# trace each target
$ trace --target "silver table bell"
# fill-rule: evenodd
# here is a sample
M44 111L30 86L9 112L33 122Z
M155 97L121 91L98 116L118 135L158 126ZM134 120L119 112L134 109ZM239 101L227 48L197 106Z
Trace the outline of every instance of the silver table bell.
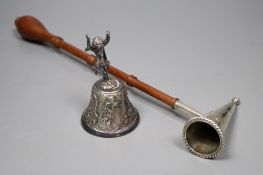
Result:
M99 80L94 84L92 88L90 102L88 106L85 110L82 116L81 120L83 128L91 134L103 137L115 137L123 135L128 133L134 129L137 125L139 120L139 115L137 110L131 103L128 98L127 93L127 89L124 83L120 80L115 78L109 77L107 72L109 65L109 61L108 61L105 53L104 46L109 42L110 36L109 32L107 32L106 38L96 37L93 40L92 44L90 44L90 40L88 36L86 36L87 40L87 46L86 51L92 50L96 55L97 60L96 67L96 73L101 72L103 76L103 79Z

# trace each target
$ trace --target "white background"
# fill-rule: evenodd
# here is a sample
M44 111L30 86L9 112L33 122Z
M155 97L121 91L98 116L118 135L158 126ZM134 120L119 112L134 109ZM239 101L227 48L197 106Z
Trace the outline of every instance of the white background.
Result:
M20 0L0 0L0 171L0 175L19 174L69 174L98 174L102 175L115 174L188 174L258 174L262 173L262 107L263 88L262 71L263 61L263 1L248 0L194 1L96 1ZM110 30L112 39L105 49L111 64L127 72L175 97L179 97L184 102L204 113L217 108L228 102L234 96L239 96L242 103L232 120L226 135L227 145L223 153L215 160L207 160L196 157L187 151L181 139L182 130L185 120L160 102L134 89L129 88L129 97L140 113L140 122L137 128L129 134L121 137L107 139L90 135L81 127L80 120L83 111L89 102L90 91L93 83L102 76L95 74L89 67L70 56L53 48L26 42L17 33L14 23L17 16L32 15L36 17L53 33L62 37L67 41L82 49L86 46L86 33L91 36L104 35L106 30Z

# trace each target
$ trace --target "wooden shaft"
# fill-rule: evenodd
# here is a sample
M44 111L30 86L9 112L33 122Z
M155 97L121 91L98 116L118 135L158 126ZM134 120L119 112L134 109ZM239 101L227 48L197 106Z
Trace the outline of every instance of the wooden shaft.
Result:
M23 16L18 18L14 21L18 31L24 39L37 42L45 42L50 43L54 46L62 49L83 60L90 65L94 65L96 62L96 57L87 53L68 43L64 41L61 37L51 34L39 20L32 16ZM128 86L134 87L161 101L170 106L173 107L175 103L178 99L170 96L147 84L143 82L138 79L133 75L129 75L126 73L112 66L109 66L109 73L122 80L126 82Z

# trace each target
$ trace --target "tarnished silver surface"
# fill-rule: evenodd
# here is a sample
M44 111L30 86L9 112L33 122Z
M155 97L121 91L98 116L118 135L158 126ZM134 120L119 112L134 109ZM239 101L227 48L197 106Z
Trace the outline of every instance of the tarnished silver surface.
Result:
M127 133L131 131L136 127L139 120L139 115L136 109L131 103L128 98L127 93L127 89L122 81L114 78L110 78L107 81L102 79L96 82L93 86L89 104L82 116L82 124L85 129L92 134L103 137L115 137L120 136Z
M183 131L183 138L186 145L189 151L194 154L198 156L203 158L207 158L211 159L214 158L221 153L224 148L225 141L224 136L226 129L231 118L235 111L236 106L240 104L240 99L235 96L229 103L218 109L214 111L209 112L208 114L204 115L190 107L178 100L175 104L174 109L180 114L189 120L185 124Z

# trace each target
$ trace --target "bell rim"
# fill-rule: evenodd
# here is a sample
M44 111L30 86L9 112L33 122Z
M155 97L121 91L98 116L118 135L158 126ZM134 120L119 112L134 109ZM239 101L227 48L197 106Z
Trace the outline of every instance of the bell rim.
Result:
M108 133L102 132L95 130L88 125L86 123L84 119L86 113L87 107L84 111L81 118L81 124L84 130L93 135L98 137L111 138L120 137L130 133L131 132L138 126L140 120L140 116L136 108L133 105L133 107L136 112L136 118L131 126L125 130L121 131L117 133Z

